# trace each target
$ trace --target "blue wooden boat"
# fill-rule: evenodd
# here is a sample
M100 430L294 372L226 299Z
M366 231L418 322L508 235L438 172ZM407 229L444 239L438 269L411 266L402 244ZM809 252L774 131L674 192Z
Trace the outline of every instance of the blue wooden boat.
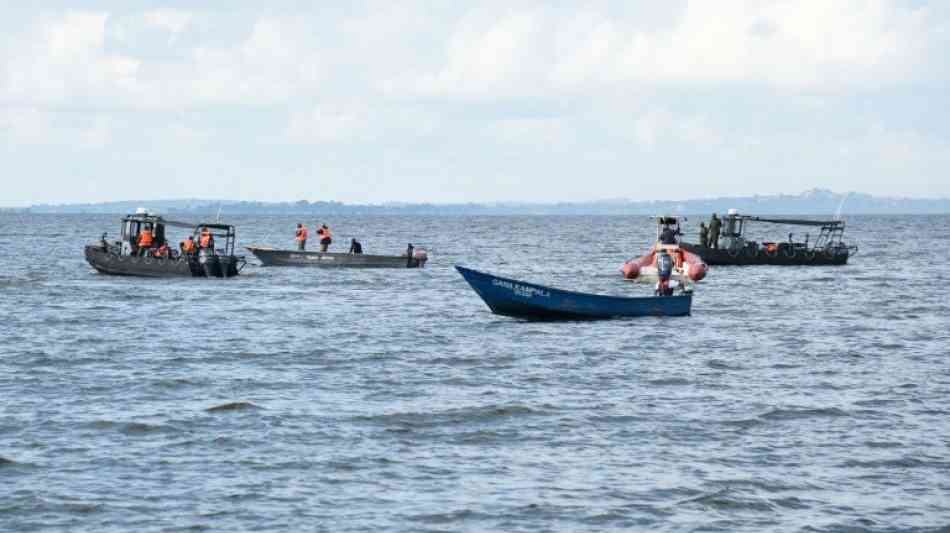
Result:
M685 316L690 314L692 297L690 292L675 296L624 297L590 294L557 289L488 274L456 265L458 271L495 314L538 320L578 320L652 316Z

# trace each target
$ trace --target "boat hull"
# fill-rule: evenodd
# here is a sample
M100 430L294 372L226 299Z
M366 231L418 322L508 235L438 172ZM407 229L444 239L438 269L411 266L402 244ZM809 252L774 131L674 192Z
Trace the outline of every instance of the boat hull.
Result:
M771 252L766 252L763 248L755 249L749 248L738 250L717 249L686 243L681 243L681 247L701 257L706 264L713 266L746 266L759 265L782 266L834 266L846 264L850 254L848 248L836 248L829 252L819 251L794 250L787 248L781 248Z
M463 267L455 266L462 276L495 314L537 320L583 320L653 316L688 316L691 311L692 293L663 297L623 297L589 294L563 290L492 275Z
M257 247L246 247L264 266L285 266L335 268L419 268L423 267L427 259L414 257L361 254L338 253L310 251L281 250Z
M85 259L99 273L111 275L160 278L173 277L210 277L227 278L237 276L245 260L239 256L221 256L209 254L205 256L190 256L175 258L159 258L122 255L104 250L102 246L89 245L85 247Z

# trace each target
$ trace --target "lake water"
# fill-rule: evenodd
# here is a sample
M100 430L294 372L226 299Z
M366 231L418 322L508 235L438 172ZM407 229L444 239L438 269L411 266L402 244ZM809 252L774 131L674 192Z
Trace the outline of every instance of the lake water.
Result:
M929 531L950 523L950 217L850 217L845 238L861 247L848 266L811 268L715 267L696 291L692 317L635 319L589 323L533 323L492 315L451 266L456 263L565 288L616 294L649 294L649 288L620 280L619 266L648 248L654 229L646 217L233 217L241 242L291 246L295 222L330 222L341 250L352 235L361 239L367 253L400 253L409 241L429 249L430 261L423 270L372 271L262 268L252 262L237 279L149 280L98 275L83 261L82 246L118 229L118 216L0 214L0 530L139 531L607 531ZM761 227L763 237L785 237L787 229Z

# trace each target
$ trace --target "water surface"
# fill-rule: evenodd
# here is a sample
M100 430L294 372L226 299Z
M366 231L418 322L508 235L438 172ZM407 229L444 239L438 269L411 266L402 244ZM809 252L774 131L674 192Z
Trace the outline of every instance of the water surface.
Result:
M106 231L116 234L118 216L1 214L0 230L0 530L143 531L215 530L432 531L599 531L615 529L758 531L922 531L950 524L950 290L950 217L851 217L846 236L862 248L846 267L790 268L715 268L697 291L692 317L580 323L532 323L492 315L451 267L455 263L570 289L616 294L648 294L648 289L620 280L620 264L648 247L653 230L646 217L328 217L341 249L352 235L361 239L367 253L400 253L408 242L428 247L431 260L423 270L372 271L263 268L252 264L234 280L148 280L97 275L84 261L81 247ZM291 217L233 217L241 244L291 245L296 222L319 222ZM926 227L926 241L913 240Z

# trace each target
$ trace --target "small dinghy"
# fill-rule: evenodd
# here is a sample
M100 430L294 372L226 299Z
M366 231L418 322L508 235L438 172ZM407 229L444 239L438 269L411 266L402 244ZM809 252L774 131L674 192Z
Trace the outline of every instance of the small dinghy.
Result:
M692 293L687 291L675 296L629 297L609 296L568 291L497 276L456 265L456 269L495 314L538 320L580 320L651 316L685 316L690 314L691 309Z
M657 283L659 279L659 260L666 254L672 262L672 270L669 277L686 286L701 280L707 275L708 267L699 256L685 249L675 242L675 236L680 235L680 217L666 216L657 218L657 241L653 248L644 255L640 257L628 260L621 269L625 279L648 283ZM673 236L674 242L663 244L661 237L666 230Z
M255 246L245 247L265 266L293 266L335 268L422 268L428 259L426 251L409 246L403 255L378 255L289 250Z

